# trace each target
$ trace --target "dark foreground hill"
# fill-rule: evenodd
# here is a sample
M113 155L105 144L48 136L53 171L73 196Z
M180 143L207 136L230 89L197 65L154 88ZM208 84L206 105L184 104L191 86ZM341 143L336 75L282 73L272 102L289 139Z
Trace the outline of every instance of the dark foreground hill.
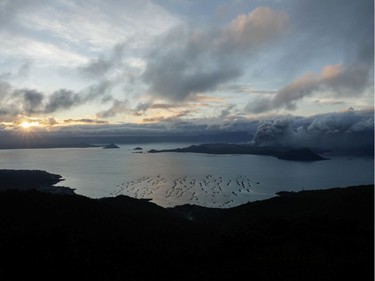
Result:
M28 279L51 280L173 280L373 280L374 260L374 185L313 191L285 192L272 199L250 203L229 209L212 209L187 205L166 209L147 201L121 196L114 198L92 199L76 195L54 195L33 190L23 191L12 190L0 192L0 280L24 280Z

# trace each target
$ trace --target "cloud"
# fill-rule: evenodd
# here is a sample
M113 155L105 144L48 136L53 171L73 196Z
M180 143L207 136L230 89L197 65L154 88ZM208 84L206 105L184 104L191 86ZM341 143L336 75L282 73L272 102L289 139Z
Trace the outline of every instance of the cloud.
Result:
M244 71L243 63L250 56L257 52L259 48L273 42L285 31L288 18L284 12L278 11L265 7L260 7L245 15L240 15L224 28L218 29L193 30L189 27L179 27L172 30L155 42L154 47L147 58L146 68L143 74L143 80L149 87L149 93L169 100L180 101L203 92L214 90L219 86L241 76Z
M165 30L176 24L178 20L164 9L148 0L137 1L123 0L125 1L110 0L103 2L94 0L82 1L55 1L35 0L31 3L27 1L12 0L14 1L0 1L0 38L2 42L0 49L0 53L6 57L21 58L27 58L48 64L56 64L69 66L86 63L91 56L105 51L112 46L138 33L146 41L149 36Z
M371 83L370 75L372 71L371 65L360 61L355 64L347 65L340 64L334 65L328 65L324 66L319 74L311 73L306 73L281 89L271 98L263 98L257 99L253 102L247 104L246 109L251 112L258 113L284 108L290 110L295 110L297 102L307 96L310 96L317 93L327 93L325 95L337 97L360 96Z
M49 96L49 99L45 107L45 111L46 113L50 113L62 110L66 110L69 109L74 106L81 103L81 99L79 95L69 90L63 89L61 89L51 94L53 95Z
M27 115L18 114L14 120L13 119L10 126L14 128L19 129L19 125L23 123L23 122L27 122L37 124L37 126L33 129L37 130L39 129L42 133L43 131L43 130L39 128L40 125L41 127L51 129L49 128L60 123L57 120L52 117L43 117L45 118L26 116Z
M42 106L42 102L44 97L44 95L34 90L28 90L26 89L22 91L22 92L24 100L23 108L25 113L28 115L36 113L39 111L41 106Z
M374 125L374 119L373 112L369 111L362 112L360 111L356 111L351 108L345 112L337 113L325 114L316 116L306 129L311 132L321 132L326 134L343 133L353 133L367 131L373 131Z
M57 112L66 111L79 106L95 101L103 103L113 99L113 97L109 94L113 86L113 81L104 80L100 81L96 84L91 85L78 92L67 89L60 89L49 94L38 91L34 89L24 88L19 89L15 88L9 83L0 79L0 122L13 122L19 114L27 116L41 116Z
M313 68L322 67L322 61L326 64L336 64L341 63L347 65L353 64L357 61L357 57L363 48L368 48L369 61L373 60L373 56L374 28L374 0L362 0L358 1L346 0L332 0L322 1L301 0L297 1L291 1L282 4L289 15L290 31L287 41L276 47L281 51L278 56L273 57L272 66L275 75L289 81L303 73L310 71L312 66Z
M165 116L160 116L145 118L142 119L143 122L148 123L153 123L158 122L156 123L162 122L179 123L184 122L186 121L181 121L181 118L192 115L190 110L182 110L184 111L179 111L179 112L167 117Z
M291 110L296 110L301 99L318 94L325 98L337 98L341 99L353 97L358 97L365 91L373 87L374 63L374 1L370 0L353 1L349 0L328 0L323 2L307 0L288 2L283 5L289 16L289 33L285 40L275 47L279 52L269 53L271 67L265 67L268 77L274 77L280 81L277 86L278 90L274 97L252 98L246 108L248 112L259 113L282 109ZM281 81L292 81L287 83Z
M115 78L115 80L105 79L101 79L98 83L90 85L79 92L79 94L83 103L90 102L97 99L101 99L103 103L108 101L112 99L111 93L112 89L116 86L117 82Z
M79 72L85 76L92 78L101 78L107 74L110 71L117 66L123 66L122 61L124 57L125 49L125 43L117 43L113 48L111 53L109 57L100 56L96 59L92 59L86 64L82 66L78 67Z
M39 112L42 108L42 102L44 98L43 94L35 90L29 89L14 89L8 82L0 80L0 121L7 122L11 121L19 114L30 115Z
M280 119L268 120L261 122L252 141L253 144L260 146L269 146L279 145L293 147L307 147L328 150L361 150L372 151L374 142L374 111L357 111L353 109L342 112L321 114L309 117L294 117L292 116Z
M268 7L258 7L247 15L240 15L234 20L231 23L222 33L219 42L227 49L241 49L246 51L250 48L258 47L268 43L284 32L289 18L285 12L274 10Z
M66 124L108 124L108 121L95 119L83 118L79 119L65 119L64 122Z
M97 118L108 118L116 116L116 115L122 113L129 112L131 111L129 102L127 100L123 101L118 100L114 99L113 102L112 106L108 109L104 111L102 111L96 114Z
M314 104L323 105L344 105L345 103L345 102L338 100L332 100L322 99L318 99L314 101Z
M181 8L181 2L113 0L102 2L94 0L73 2L36 0L31 4L27 1L0 1L0 40L0 116L1 120L10 120L19 113L29 116L44 116L59 112L67 119L70 110L82 105L94 115L112 118L122 113L147 117L163 114L167 117L180 111L196 109L186 119L197 120L203 116L214 116L229 119L239 118L246 113L237 111L231 104L244 104L245 95L253 101L246 106L246 112L258 113L297 109L302 99L304 108L311 112L308 102L321 101L312 106L341 103L351 105L348 101L358 96L358 105L372 101L369 94L373 83L373 0L329 0L322 2L310 0L290 1L228 1L220 7L213 0L203 5L189 1L185 9ZM222 18L213 18L215 10L228 11ZM107 106L104 110L96 108L98 104ZM258 5L269 5L270 7L254 7ZM131 116L135 121L141 118Z
M2 43L0 47L1 55L3 57L14 60L29 60L38 62L39 66L61 66L70 67L73 65L77 65L85 63L88 58L79 53L75 52L66 46L61 46L56 43L39 41L29 37L15 34L4 36L0 31L0 38L2 39Z
M232 113L233 109L235 109L236 105L235 104L231 104L225 107L225 108L221 110L219 117L219 119L223 119L227 117Z

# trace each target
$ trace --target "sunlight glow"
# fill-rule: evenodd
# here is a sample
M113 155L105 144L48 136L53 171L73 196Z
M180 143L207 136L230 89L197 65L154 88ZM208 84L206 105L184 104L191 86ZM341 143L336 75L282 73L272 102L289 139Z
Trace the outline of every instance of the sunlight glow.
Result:
M40 123L38 122L32 122L24 121L26 122L22 122L20 125L20 127L22 127L24 129L28 129L32 127L40 126Z

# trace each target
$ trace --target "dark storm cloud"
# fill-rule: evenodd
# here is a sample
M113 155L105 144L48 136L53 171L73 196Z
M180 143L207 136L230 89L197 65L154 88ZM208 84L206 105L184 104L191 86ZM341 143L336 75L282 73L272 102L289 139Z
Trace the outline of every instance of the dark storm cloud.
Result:
M147 58L146 69L143 74L143 81L149 85L149 93L175 101L183 100L192 95L210 90L215 90L218 86L241 76L244 71L244 62L261 48L274 41L285 31L288 18L285 13L264 7L260 7L245 15L240 15L228 25L221 29L209 29L196 31L188 27L175 28L155 43L153 50Z
M350 109L344 112L322 114L309 117L292 117L261 122L253 139L253 143L260 146L275 145L280 145L296 147L308 147L333 150L338 149L348 149L352 150L357 149L372 149L374 141L374 111L358 111Z

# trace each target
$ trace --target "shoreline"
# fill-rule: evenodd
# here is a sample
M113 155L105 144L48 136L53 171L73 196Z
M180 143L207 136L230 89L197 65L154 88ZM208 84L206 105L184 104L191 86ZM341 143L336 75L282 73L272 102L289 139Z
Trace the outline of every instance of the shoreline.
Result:
M51 194L60 195L69 195L80 196L91 199L90 197L76 193L74 188L63 186L57 186L56 184L65 180L61 175L53 174L43 170L11 169L0 169L0 192L9 190L27 191L34 190ZM306 190L302 189L299 191L287 191L281 190L275 193L270 197L246 202L233 206L225 207L221 206L215 207L191 203L187 203L171 206L162 206L152 201L152 198L138 198L125 195L118 193L112 196L106 196L94 199L95 200L99 200L107 198L115 198L123 196L126 196L135 200L145 201L149 201L153 204L166 209L179 207L188 205L192 206L196 206L200 208L215 209L232 209L243 205L270 200L277 197L287 197L294 196L297 194L305 192L329 190L340 188L354 188L357 186L374 186L373 182L368 184L363 184L339 187L332 187L321 189L316 189Z
M50 173L42 170L28 170L0 169L0 191L13 190L25 191L30 190L35 190L39 191L53 194L76 195L74 189L69 187L63 186L56 186L57 183L64 181L61 175L55 174Z

